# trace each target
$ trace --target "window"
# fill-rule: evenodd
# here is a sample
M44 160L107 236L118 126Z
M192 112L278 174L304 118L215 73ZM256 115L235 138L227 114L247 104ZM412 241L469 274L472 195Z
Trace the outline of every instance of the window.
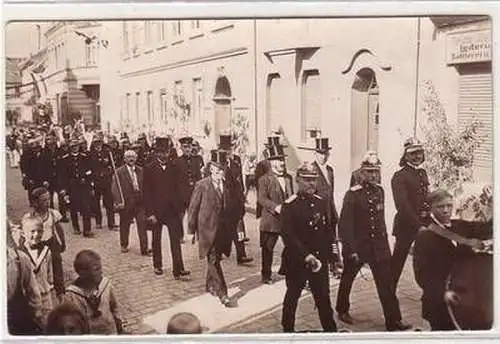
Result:
M301 96L302 100L301 117L302 131L301 129L302 140L307 139L308 130L321 128L321 94L319 73L317 69L304 72L302 83Z
M128 26L127 22L123 22L122 28L123 32L123 52L127 54L130 48L129 41L129 35Z
M136 123L139 123L140 117L140 93L138 92L136 93L135 102L135 117Z
M166 39L166 29L167 25L166 25L165 21L159 21L158 23L157 21L158 39L160 41L165 41Z
M200 29L200 20L191 20L191 29L194 30Z
M203 112L203 87L201 78L194 78L193 81L192 104L192 117L196 127L201 126L201 123L204 118L202 114Z
M167 93L166 89L161 89L160 92L160 113L161 119L164 123L167 119L168 103Z
M86 54L86 66L95 66L97 63L97 48L96 44L92 43L90 44L86 44L85 48Z
M151 40L152 26L153 22L151 21L145 21L144 24L144 41L146 45L149 45L151 43L152 39Z
M181 21L179 20L172 22L172 32L174 37L177 37L181 35Z
M148 122L150 123L155 120L154 116L153 103L153 95L152 91L148 91L147 94L147 114Z
M126 111L126 119L129 121L131 118L131 95L132 94L128 93L126 95L126 105L125 103Z

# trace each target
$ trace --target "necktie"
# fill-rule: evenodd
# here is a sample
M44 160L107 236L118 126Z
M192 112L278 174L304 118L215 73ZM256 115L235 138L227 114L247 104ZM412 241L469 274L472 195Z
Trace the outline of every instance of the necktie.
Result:
M133 184L134 191L139 191L139 187L137 179L137 174L136 176L135 168L131 168L130 170L131 172Z

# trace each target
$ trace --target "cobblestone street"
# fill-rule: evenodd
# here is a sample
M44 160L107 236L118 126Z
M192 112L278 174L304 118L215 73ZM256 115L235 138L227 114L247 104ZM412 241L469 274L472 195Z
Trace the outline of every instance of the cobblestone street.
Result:
M235 254L223 261L222 265L230 290L238 300L239 307L234 309L226 309L214 298L205 293L205 262L199 260L197 245L187 243L182 246L185 265L191 272L191 281L176 281L171 274L171 264L168 241L168 234L164 231L164 262L165 274L157 277L153 272L151 258L140 256L137 236L135 229L131 230L130 252L126 254L120 253L119 232L110 231L105 227L97 232L97 237L89 239L78 235L72 235L71 224L64 224L68 249L63 255L66 280L74 278L72 262L77 252L86 248L96 250L102 257L104 272L113 282L125 322L125 331L136 334L142 334L162 332L170 314L178 310L189 310L198 315L209 332L240 333L281 332L281 303L285 292L284 280L275 275L276 282L270 286L260 284L260 257L258 243L258 223L253 214L247 214L245 220L247 231L250 241L247 246L248 255L256 260L248 266L237 266ZM356 332L385 330L381 307L368 269L358 276L354 285L351 298L351 312L356 324L349 327L339 322L338 325ZM425 329L428 325L420 318L420 291L413 279L410 260L404 271L398 292L399 299L404 320L417 328ZM7 168L7 213L9 218L16 223L27 210L26 194L22 187L19 170ZM304 292L297 313L296 330L301 331L313 331L321 328L312 297L308 292ZM332 304L335 302L338 280L332 280L331 287ZM275 252L275 265L279 264L279 255L283 247L280 242Z

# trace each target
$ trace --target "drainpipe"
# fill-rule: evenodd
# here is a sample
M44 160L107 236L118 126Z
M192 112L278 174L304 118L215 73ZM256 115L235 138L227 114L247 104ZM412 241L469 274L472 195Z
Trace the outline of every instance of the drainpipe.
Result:
M419 93L419 74L420 54L421 32L421 17L417 17L417 36L416 59L416 65L415 88L414 111L414 121L413 136L416 136L417 132L418 107Z
M256 19L253 20L253 52L254 74L254 113L255 119L254 123L255 147L255 153L257 157L258 150L259 146L258 141L258 106L257 99L258 101L257 91L258 87L257 86L258 81L257 64L257 45L256 41L257 37L257 27Z

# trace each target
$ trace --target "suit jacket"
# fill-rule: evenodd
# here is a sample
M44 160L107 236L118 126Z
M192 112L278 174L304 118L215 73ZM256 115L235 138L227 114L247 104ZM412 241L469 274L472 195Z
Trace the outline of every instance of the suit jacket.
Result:
M429 230L422 230L417 233L414 247L413 264L415 279L417 283L423 290L422 301L422 315L424 319L429 319L431 314L446 308L443 298L444 296L446 280L457 258L457 249L448 239L444 238ZM433 222L430 226L437 226Z
M268 172L270 168L270 164L268 160L266 159L265 159L257 163L255 170L255 182L257 186L257 191L256 218L257 218L261 217L262 213L262 206L258 201L258 192L259 179L263 176Z
M343 246L343 254L346 256L356 252L362 262L371 262L387 260L391 257L390 249L387 237L384 207L384 190L378 185L372 186L366 185L357 185L348 190L345 196L339 222L339 233Z
M143 174L143 170L140 166L135 166L135 171L139 188L139 192L134 191L133 182L127 165L119 167L116 171L116 173L113 177L112 184L113 204L120 204L124 201L125 211L133 209L138 206L143 206L143 189L144 185ZM121 189L122 195L118 187L118 182L120 183Z
M225 205L229 200L226 188L221 196L212 183L211 177L206 177L197 183L193 192L188 209L188 232L191 234L197 234L199 242L199 258L204 259L210 249L214 244L217 252L229 256L231 248L232 237L228 227L226 226L227 212Z
M332 167L328 165L326 167L328 176L324 176L317 162L313 162L318 171L319 175L317 187L317 194L326 201L327 205L327 215L330 223L332 227L331 229L335 234L335 228L338 222L338 213L335 204L333 196L334 190L334 172Z
M143 196L146 216L155 215L159 221L163 222L169 219L173 219L180 216L181 211L178 189L178 174L175 165L171 163L167 163L165 171L162 168L158 160L155 159L143 168Z
M391 181L393 196L397 212L394 219L393 230L393 236L404 235L414 237L420 226L425 226L430 223L429 212L429 207L426 201L428 193L429 180L425 169L416 169L407 165L395 173ZM426 214L421 214L423 212Z
M271 170L259 179L258 190L258 202L262 207L262 216L260 222L259 231L279 233L281 228L279 216L275 211L276 206L280 205L293 194L293 184L292 177L288 174L284 174L285 182L285 186L286 190L283 190L276 176Z

